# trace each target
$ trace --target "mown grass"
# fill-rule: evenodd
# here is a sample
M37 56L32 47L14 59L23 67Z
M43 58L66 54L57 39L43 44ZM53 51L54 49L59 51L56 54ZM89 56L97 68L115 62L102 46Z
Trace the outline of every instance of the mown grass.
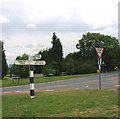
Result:
M95 73L91 74L83 74L75 75L61 76L53 76L53 79L52 76L49 80L49 77L35 77L34 80L35 83L42 83L55 81L62 80L70 79L83 77L87 76L98 75ZM26 85L30 83L29 78L22 78L24 79L19 79L19 84L17 79L13 80L15 81L9 80L7 80L3 79L2 82L2 87L16 86L21 85Z
M118 117L118 93L117 89L102 89L101 91L96 89L85 89L83 90L66 90L62 91L44 92L40 92L35 94L35 99L31 100L29 94L21 94L7 95L3 95L2 98L2 111L3 117Z

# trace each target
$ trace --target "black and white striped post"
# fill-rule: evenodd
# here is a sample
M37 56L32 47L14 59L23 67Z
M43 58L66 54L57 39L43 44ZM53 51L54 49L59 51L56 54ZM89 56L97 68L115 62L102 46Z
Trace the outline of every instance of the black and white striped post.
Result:
M29 72L30 86L30 96L32 100L35 96L34 89L34 76L33 65L31 63L29 66ZM31 55L29 55L29 61L33 61L33 56Z
M29 72L30 84L30 94L32 100L35 96L34 89L34 76L33 65L31 65L29 66L30 70Z
M15 60L14 64L15 63L17 65L29 65L29 72L30 86L30 94L32 100L35 96L35 92L34 89L35 91L34 86L34 76L33 65L44 65L47 63L45 61L39 60L41 59L41 55L40 54L36 55L33 55L35 56L29 55L29 60Z

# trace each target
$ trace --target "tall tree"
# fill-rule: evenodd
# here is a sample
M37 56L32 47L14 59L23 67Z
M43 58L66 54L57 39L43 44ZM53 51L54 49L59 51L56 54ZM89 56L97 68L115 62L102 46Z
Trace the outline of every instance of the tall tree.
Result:
M2 78L4 78L4 77L7 73L8 69L8 65L7 64L5 52L4 47L4 43L0 41L0 46L2 46L1 50L2 50L1 54L2 52Z
M62 72L63 62L63 50L62 45L59 38L58 39L56 35L54 31L53 35L51 43L52 43L51 54L51 56L54 68L56 71L57 76L59 73L60 75L61 70Z
M102 35L99 33L92 33L88 32L87 34L84 34L81 40L80 39L77 45L76 44L77 49L79 49L85 60L86 59L93 59L97 60L98 57L97 56L95 49L95 47L104 47L103 58L102 56L104 63L104 64L107 70L110 71L108 70L113 70L117 67L117 63L115 62L119 62L117 60L117 58L119 54L117 53L119 45L119 43L118 39L117 39L114 37L113 37L106 35Z

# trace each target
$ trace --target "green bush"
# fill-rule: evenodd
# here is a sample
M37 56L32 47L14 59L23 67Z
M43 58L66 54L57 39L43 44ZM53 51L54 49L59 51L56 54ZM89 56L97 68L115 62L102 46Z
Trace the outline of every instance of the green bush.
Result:
M81 73L85 74L92 73L96 72L97 68L97 67L92 64L85 63L81 65L80 72Z
M69 61L69 62L64 63L64 68L66 73L70 75L72 75L75 71L74 62L73 61Z
M22 78L30 77L29 76L29 66L16 66L15 64L15 70L14 74L20 76Z
M45 68L44 66L42 73L46 75L46 76L50 76L48 75L51 74L55 75L56 71L56 70L51 68L51 67L46 66Z
M94 73L96 72L97 68L96 62L92 61L80 61L82 62L77 62L75 66L75 73L79 74L83 74Z
M22 78L23 78L29 77L29 66L21 65L15 65L15 63L12 67L12 73L16 75L21 77ZM28 55L25 54L25 53L21 56L19 56L15 59L18 60L28 60Z

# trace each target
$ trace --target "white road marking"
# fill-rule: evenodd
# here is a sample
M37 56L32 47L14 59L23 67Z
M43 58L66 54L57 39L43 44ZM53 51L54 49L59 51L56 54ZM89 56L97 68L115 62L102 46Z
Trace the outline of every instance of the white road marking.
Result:
M116 85L118 88L120 85Z
M55 91L53 90L45 90L48 91Z
M18 92L23 92L21 91L17 90L19 91L15 91Z

